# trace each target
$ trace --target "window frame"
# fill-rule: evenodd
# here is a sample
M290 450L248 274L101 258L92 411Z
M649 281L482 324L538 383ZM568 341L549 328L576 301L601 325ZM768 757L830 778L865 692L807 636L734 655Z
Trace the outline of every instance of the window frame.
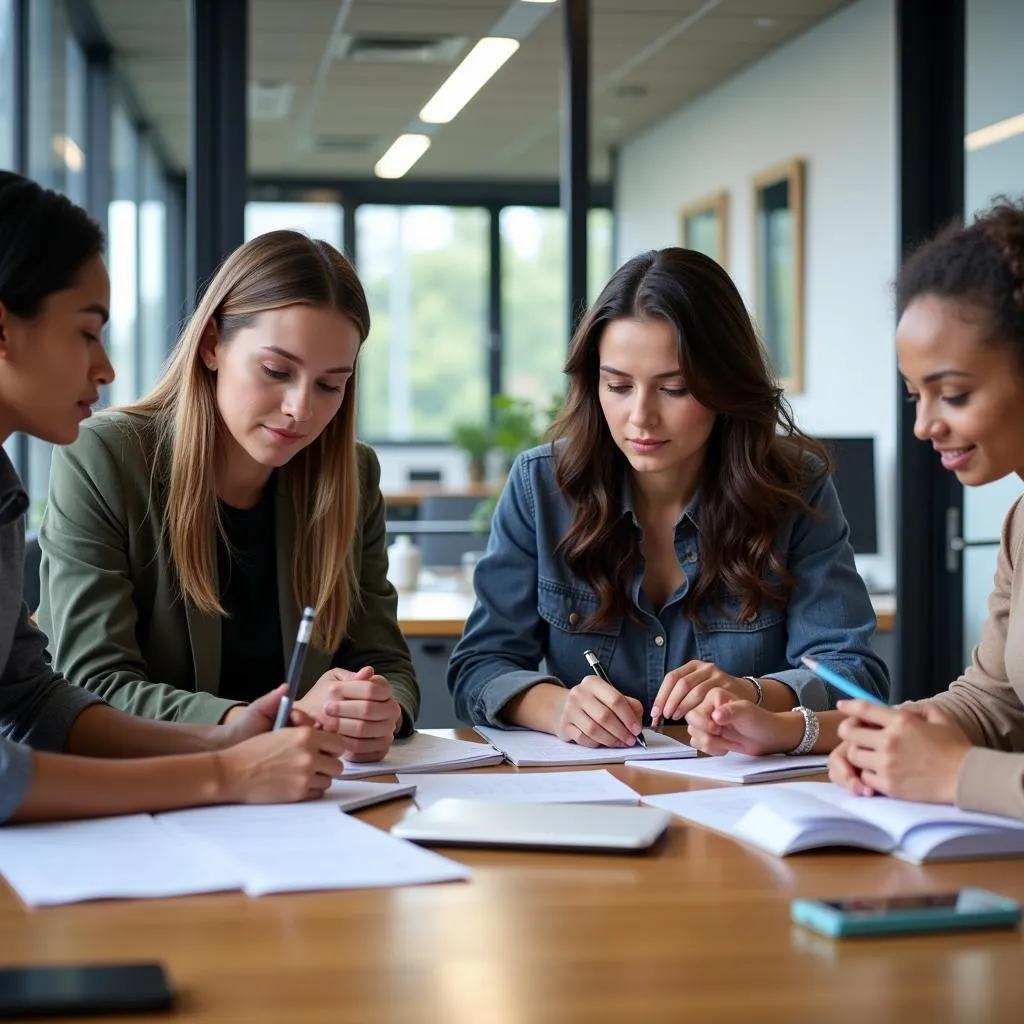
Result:
M489 218L487 339L488 401L502 392L503 359L502 266L500 219L502 210L507 207L560 208L558 182L485 180L391 181L360 179L329 182L251 178L246 202L332 202L341 205L343 220L342 234L346 254L359 270L358 248L355 228L357 208L362 205L471 207L485 210ZM433 448L450 445L449 437L379 438L368 436L362 439L375 448ZM590 209L607 209L612 215L614 253L615 212L612 185L592 185Z

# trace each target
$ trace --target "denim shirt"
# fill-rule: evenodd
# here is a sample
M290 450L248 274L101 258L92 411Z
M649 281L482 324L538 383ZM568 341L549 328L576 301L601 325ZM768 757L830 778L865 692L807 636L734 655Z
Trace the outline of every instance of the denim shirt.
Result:
M488 546L475 571L476 603L450 661L446 678L460 720L508 728L501 709L512 699L540 681L572 687L591 672L582 652L593 649L620 691L640 701L647 716L666 673L695 659L711 662L732 676L772 677L790 686L803 706L825 711L843 696L801 665L800 657L810 655L885 699L890 688L887 667L868 646L876 623L868 593L855 568L847 524L831 478L816 483L806 498L816 515L798 514L780 532L778 547L796 581L786 608L765 607L751 620L740 621L737 597L701 609L699 624L682 614L682 602L700 569L699 495L675 525L675 552L686 578L659 611L654 610L641 589L645 562L640 554L630 596L640 623L624 616L586 631L580 626L598 606L598 597L554 552L573 521L571 505L557 487L552 445L544 445L517 456L494 514ZM641 531L628 486L623 489L622 511Z

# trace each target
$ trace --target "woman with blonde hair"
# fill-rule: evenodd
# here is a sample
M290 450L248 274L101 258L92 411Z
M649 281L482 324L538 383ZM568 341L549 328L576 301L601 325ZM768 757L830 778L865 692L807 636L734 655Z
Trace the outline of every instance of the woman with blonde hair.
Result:
M331 246L293 231L274 231L249 241L229 256L213 279L153 391L134 405L99 415L53 461L48 505L40 534L42 552L40 626L49 633L54 664L68 679L132 713L154 719L224 723L282 681L303 606L312 605L318 614L296 706L345 739L349 758L375 761L385 755L394 737L411 731L418 708L418 692L407 647L396 623L396 594L386 578L385 516L376 456L356 440L355 386L357 354L371 327L365 294L351 263Z
M193 805L232 802L275 802L319 796L341 768L338 759L345 746L338 735L315 729L300 711L292 713L293 728L269 732L282 692L280 688L258 699L229 725L173 724L140 720L110 707L96 696L69 684L50 667L45 637L32 622L22 598L25 514L29 499L6 453L0 448L0 822L160 811ZM110 304L110 282L102 259L103 233L81 207L19 175L0 171L0 442L17 431L60 446L74 441L102 387L115 376L99 338Z

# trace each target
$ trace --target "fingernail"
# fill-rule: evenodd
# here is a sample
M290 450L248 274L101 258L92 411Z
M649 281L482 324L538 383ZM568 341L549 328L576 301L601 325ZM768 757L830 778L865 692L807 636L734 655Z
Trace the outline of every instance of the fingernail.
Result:
M657 704L653 704L651 711L651 715L652 719L656 719L660 717L662 712L661 707Z

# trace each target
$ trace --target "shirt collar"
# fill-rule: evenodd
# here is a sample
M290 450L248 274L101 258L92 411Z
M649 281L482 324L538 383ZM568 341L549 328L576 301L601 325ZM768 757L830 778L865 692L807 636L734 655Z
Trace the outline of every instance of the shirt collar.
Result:
M622 502L622 517L628 516L638 529L643 529L637 517L631 475L627 467L623 472L621 488ZM699 530L698 514L699 510L701 493L699 486L692 498L680 515L675 524L677 530L684 520L688 519L695 529Z

